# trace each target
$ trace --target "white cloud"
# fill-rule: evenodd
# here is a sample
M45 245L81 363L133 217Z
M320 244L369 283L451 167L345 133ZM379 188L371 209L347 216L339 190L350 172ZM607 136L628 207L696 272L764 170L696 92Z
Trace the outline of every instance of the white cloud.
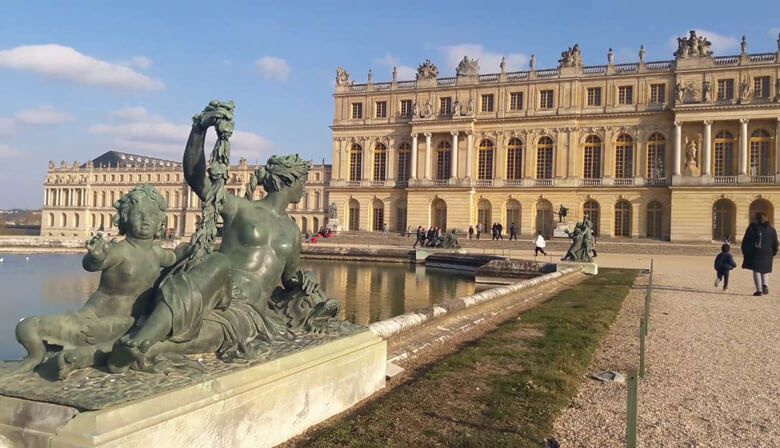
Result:
M29 71L50 77L85 85L131 90L145 90L150 91L159 90L164 87L163 83L135 71L129 67L96 59L83 54L72 48L56 44L45 45L25 45L6 50L0 50L0 68Z
M696 34L699 36L703 36L712 43L711 48L715 56L722 56L734 54L739 52L739 47L740 39L736 37L723 35L711 31L700 29L695 29ZM669 40L669 47L675 50L677 49L677 38L685 36L687 38L690 33L685 33L678 36L672 36Z
M0 137L7 137L11 136L14 132L15 128L14 123L15 125L15 120L11 118L4 117L0 117Z
M387 54L385 56L374 60L374 62L391 70L394 66L397 71L397 80L401 81L410 80L414 80L417 72L416 68L411 66L401 64L399 57Z
M26 125L51 125L64 123L73 121L76 119L72 115L66 112L58 110L49 105L43 105L38 107L17 112L14 116L18 123Z
M266 56L257 60L255 64L264 78L270 80L286 81L288 78L290 70L290 66L284 59L270 56Z
M0 143L0 159L4 158L8 158L19 157L22 155L22 151L7 145Z
M150 114L145 108L139 107L120 109L111 114L112 122L108 124L98 124L90 127L89 132L98 135L106 135L113 138L113 143L121 150L132 152L165 154L165 156L177 158L181 156L190 130L190 125L173 123L161 116ZM265 138L252 132L236 131L231 139L232 158L244 157L251 160L259 159L269 151L272 144ZM216 139L212 130L206 138L206 150L210 151Z
M506 70L511 71L526 70L529 59L524 53L517 53L503 54L487 51L482 45L476 44L458 44L456 45L444 46L439 48L445 57L447 67L442 71L449 72L449 70L454 71L458 64L462 61L464 56L479 59L480 73L496 73L500 71L499 65L502 57L506 57Z
M145 56L136 56L127 60L123 60L117 61L117 64L130 67L136 67L140 69L145 70L151 67L153 63L151 59Z

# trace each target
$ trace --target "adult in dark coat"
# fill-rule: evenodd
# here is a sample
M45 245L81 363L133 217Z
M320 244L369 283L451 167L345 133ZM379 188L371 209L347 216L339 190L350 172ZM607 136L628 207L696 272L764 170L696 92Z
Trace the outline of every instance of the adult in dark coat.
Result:
M742 268L753 271L753 277L756 290L753 296L758 296L769 293L768 288L768 274L772 272L773 257L778 253L778 239L776 230L772 227L766 219L762 212L756 213L754 222L749 225L742 240L741 248L744 259L743 260Z

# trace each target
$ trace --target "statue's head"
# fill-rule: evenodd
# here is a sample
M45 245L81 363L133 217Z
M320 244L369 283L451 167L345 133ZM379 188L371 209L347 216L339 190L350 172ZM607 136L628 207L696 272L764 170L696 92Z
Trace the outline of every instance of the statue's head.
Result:
M306 178L308 172L311 166L310 162L302 159L296 154L287 156L273 156L267 161L266 165L259 168L255 173L258 184L262 184L264 189L269 193L278 192L284 189L290 189L290 202L294 203L299 201L303 195Z
M165 217L166 203L161 194L151 185L140 185L124 195L113 205L118 210L112 222L118 227L120 235L126 235L139 239L151 239L158 235Z

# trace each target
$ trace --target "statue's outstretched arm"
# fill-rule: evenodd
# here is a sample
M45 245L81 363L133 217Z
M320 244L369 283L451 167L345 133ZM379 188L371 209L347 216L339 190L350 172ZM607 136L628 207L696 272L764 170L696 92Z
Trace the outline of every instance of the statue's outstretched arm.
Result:
M188 184L201 200L204 200L207 192L210 186L210 181L206 174L206 159L204 151L204 143L207 128L202 127L197 123L193 123L186 146L183 158L183 168L185 179Z

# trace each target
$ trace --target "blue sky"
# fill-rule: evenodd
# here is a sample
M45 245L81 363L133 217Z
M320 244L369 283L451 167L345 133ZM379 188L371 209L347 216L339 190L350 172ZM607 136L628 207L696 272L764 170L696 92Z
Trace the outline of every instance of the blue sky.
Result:
M337 65L343 65L358 82L365 82L367 70L372 67L377 82L389 80L393 64L398 66L402 78L410 78L416 65L430 57L444 76L452 75L456 61L466 55L479 58L483 73L496 71L501 55L507 56L510 70L526 70L529 54L536 53L538 68L554 67L561 51L578 41L586 65L605 64L608 48L614 47L617 62L634 62L640 43L645 45L648 60L671 60L675 37L692 29L705 30L717 55L737 54L740 35L747 35L750 53L776 51L780 20L776 1L728 2L606 2L507 2L473 1L312 2L98 1L47 2L30 0L6 2L0 18L0 83L3 101L0 107L0 208L41 206L47 160L85 161L113 148L176 160L180 157L191 116L214 98L236 101L238 133L234 139L234 155L262 161L274 153L297 153L317 161L331 159L329 125L332 119L332 87Z

